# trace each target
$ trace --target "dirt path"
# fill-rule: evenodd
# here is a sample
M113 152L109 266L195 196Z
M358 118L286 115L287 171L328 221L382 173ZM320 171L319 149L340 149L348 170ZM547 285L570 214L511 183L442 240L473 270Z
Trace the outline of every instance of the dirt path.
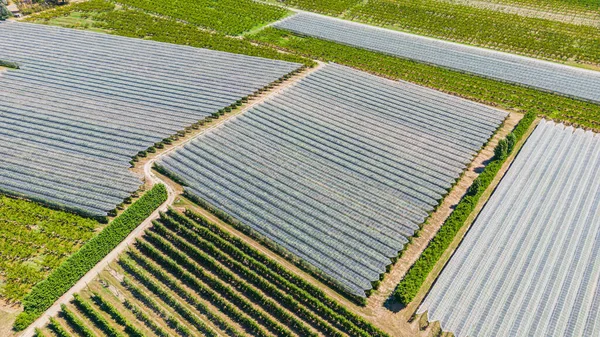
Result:
M412 242L396 264L392 268L390 272L385 277L377 291L370 296L366 306L375 312L386 309L384 305L400 281L408 270L414 263L440 228L445 220L451 213L453 209L460 200L474 180L485 166L486 162L490 160L494 155L493 151L499 140L504 138L517 124L522 119L523 115L516 113L511 113L507 118L503 125L488 143L473 160L458 182L444 199L440 206L431 216L424 225L418 237L414 237Z
M182 190L181 186L156 174L152 169L155 162L164 156L182 147L203 133L217 128L232 119L280 92L324 65L319 63L317 67L307 69L293 76L289 79L264 92L251 100L240 108L206 125L195 132L189 134L170 145L139 162L131 171L143 176L146 184L149 187L155 184L162 183L166 186L168 194L167 200L135 229L120 244L89 271L72 287L62 296L38 319L19 335L23 337L30 337L34 335L35 329L44 327L49 321L50 317L56 316L60 311L60 305L69 303L75 294L86 288L88 283L92 282L104 269L124 251L151 226L153 220L159 218L159 213L167 210L175 201Z

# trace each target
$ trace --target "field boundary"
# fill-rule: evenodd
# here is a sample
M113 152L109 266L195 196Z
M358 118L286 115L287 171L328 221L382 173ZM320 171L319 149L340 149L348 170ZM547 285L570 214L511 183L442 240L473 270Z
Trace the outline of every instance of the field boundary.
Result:
M483 193L472 213L468 217L465 223L458 232L450 245L442 255L435 265L433 270L429 274L420 289L415 298L405 309L410 316L414 318L418 308L443 270L458 248L469 231L482 210L483 209L511 166L525 144L539 123L542 118L536 118L536 120L532 123L523 137L516 145L514 150L507 158L487 189ZM428 322L426 329L431 329L433 322Z

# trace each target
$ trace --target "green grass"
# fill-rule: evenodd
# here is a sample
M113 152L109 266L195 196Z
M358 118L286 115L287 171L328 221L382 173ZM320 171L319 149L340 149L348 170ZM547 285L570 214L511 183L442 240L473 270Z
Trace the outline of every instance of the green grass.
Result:
M403 80L440 90L448 93L508 110L522 112L532 112L545 117L568 122L580 126L600 131L600 105L586 102L537 90L462 73L362 49L309 37L300 37L288 32L269 27L261 32L248 37L260 43L271 45L293 53L328 62L334 62L393 79Z
M50 209L29 201L0 196L0 297L10 302L22 300L35 284L43 279L72 254L84 243L93 237L100 226L99 222L64 212Z

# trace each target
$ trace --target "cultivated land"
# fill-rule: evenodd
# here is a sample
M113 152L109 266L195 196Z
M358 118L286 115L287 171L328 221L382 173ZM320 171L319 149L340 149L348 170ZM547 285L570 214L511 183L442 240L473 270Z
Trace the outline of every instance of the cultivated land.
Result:
M597 26L572 24L550 18L544 19L499 11L495 8L481 8L460 3L451 3L446 0L377 0L330 2L303 0L281 0L285 3L313 12L310 3L320 3L320 12L364 23L481 47L562 62L573 62L598 66L600 62L600 37ZM596 13L599 8L596 3ZM593 13L593 6L589 9Z
M55 204L96 216L104 216L137 190L142 181L127 170L133 157L142 156L162 145L163 140L256 92L270 83L299 68L299 64L261 59L219 52L39 25L3 22L0 26L0 43L4 44L0 59L18 64L21 68L3 73L0 83L5 88L0 99L0 141L1 155L0 190ZM20 39L20 44L11 43L10 39Z
M354 295L363 296L383 274L427 216L434 209L481 147L492 135L505 117L507 113L409 84L393 82L333 64L318 70L285 91L220 128L200 137L181 150L160 161L158 165L182 181L189 192L299 256L347 288Z
M600 103L600 76L599 72L556 64L499 52L457 44L399 32L310 13L300 13L273 25L277 28L288 30L301 35L306 35L387 54L441 67L551 92Z
M18 303L30 290L33 285L46 278L50 272L58 266L84 243L94 236L101 226L98 222L61 211L55 211L28 201L9 198L4 196L0 196L0 298L8 304L15 304L18 308Z
M169 335L248 336L388 336L361 318L351 313L314 286L286 270L274 261L200 216L187 212L188 218L174 211L164 215L124 254L83 291L82 301L75 300L73 309L84 317L84 326L109 332L107 325L118 331L142 331L145 336ZM108 323L100 323L79 302L89 303L96 313L105 318ZM78 330L63 309L62 318L71 329ZM92 301L85 299L92 293Z
M441 274L418 311L427 312L430 321L440 321L442 328L458 336L511 336L532 335L555 336L593 336L599 334L598 315L599 264L600 206L600 137L596 134L554 123L542 121L528 141L466 236L463 242Z
M252 1L168 1L124 0L117 4L103 0L91 0L41 13L30 20L49 24L293 62L297 65L316 65L312 59L339 63L392 79L401 79L517 113L511 113L484 148L473 157L507 113L406 83L395 83L337 65L324 65L268 86L278 88L247 97L239 96L229 108L211 112L209 117L186 125L175 135L133 156L131 174L145 177L145 188L161 182L168 184L151 201L177 207L159 220L154 205L139 208L87 243L43 283L36 285L15 325L21 329L42 315L24 334L30 337L39 326L41 336L184 336L188 335L337 336L440 336L440 322L426 325L427 315L413 315L528 136L537 114L599 131L600 108L597 104L386 54L264 26L291 13L282 3L371 24L593 68L598 62L596 15L587 0L497 0L490 2L463 0L337 0L333 1L285 0L274 6ZM356 297L307 263L312 257L289 251L254 230L262 227L292 243L325 249L326 261L356 273L366 281ZM557 307L542 313L559 321L541 329L583 335L597 335L592 317L586 321L574 309L566 319ZM169 173L173 180L151 170L156 160L176 158L183 173L204 184L178 185L181 180ZM499 300L474 304L494 320L506 310L511 320L523 312L517 308L494 309ZM414 237L393 226L400 218L404 229L419 228L420 221L406 222L405 215L423 212L425 217L436 207ZM587 243L574 250L564 241L561 259L578 255L596 263ZM576 296L564 286L565 296L548 295L549 301L596 303L578 292ZM3 307L0 322L0 334L6 335L18 308ZM204 194L204 199L235 200L228 215L196 196ZM495 111L503 114L489 130L480 124L482 111ZM0 71L11 73L28 69L4 60L0 50ZM578 269L589 271L581 262L573 272L555 278L580 283ZM129 93L147 100L155 87L135 87ZM190 90L167 93L185 98L175 104L170 95L167 108L184 103ZM111 76L97 79L93 86L119 86ZM526 293L506 291L498 294L526 302ZM235 222L236 209L259 224ZM447 180L424 172L441 174L440 169L462 174L458 180L450 173ZM563 220L580 215L571 209L551 218ZM507 263L521 268L527 256L517 255ZM156 68L162 71L181 55L172 55ZM471 155L458 155L456 146L473 146ZM136 115L134 122L142 134L147 120ZM582 27L565 23L569 18L587 20ZM214 66L190 73L193 79L219 66ZM490 327L474 319L453 321ZM162 79L156 79L161 97L166 98ZM69 69L55 68L59 76L73 75ZM427 142L409 137L425 131ZM512 268L502 268L509 281ZM402 118L381 119L399 112ZM202 99L210 91L203 91L194 97ZM239 81L238 73L231 73L232 82ZM182 116L199 111L182 109ZM177 69L186 74L189 66L183 65ZM135 76L143 66L126 73ZM507 245L522 244L514 237ZM260 60L266 64L282 64L276 61ZM143 115L154 118L158 110ZM564 179L575 180L578 176L565 175ZM144 72L146 82L153 72ZM186 198L178 196L186 188Z

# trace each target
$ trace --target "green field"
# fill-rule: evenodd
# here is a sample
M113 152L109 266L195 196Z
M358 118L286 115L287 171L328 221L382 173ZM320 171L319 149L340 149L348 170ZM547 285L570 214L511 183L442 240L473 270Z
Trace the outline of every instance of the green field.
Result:
M31 289L33 285L44 279L58 266L82 245L95 235L100 228L100 223L72 214L47 208L32 202L0 196L0 271L0 297L9 302L19 302Z
M231 35L237 35L257 27L279 19L287 15L287 11L279 7L263 4L250 0L221 0L217 1L205 0L188 1L184 0L156 1L146 0L122 0L118 3L136 8L166 16L172 18L181 20L204 28Z

